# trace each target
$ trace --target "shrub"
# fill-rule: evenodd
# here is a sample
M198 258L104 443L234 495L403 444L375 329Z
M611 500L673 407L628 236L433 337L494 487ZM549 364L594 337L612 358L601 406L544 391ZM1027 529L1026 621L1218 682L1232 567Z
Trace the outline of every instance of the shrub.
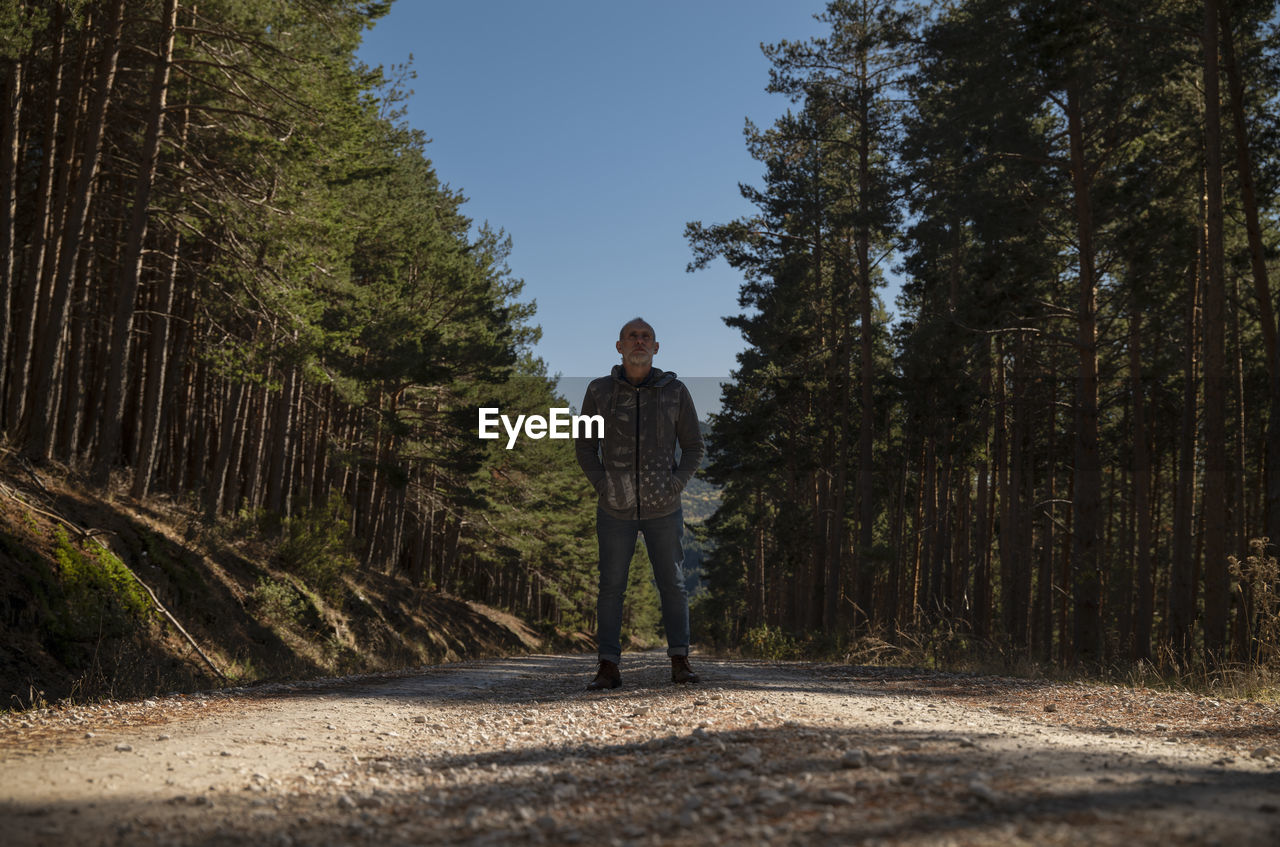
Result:
M350 535L347 505L339 495L334 494L324 503L309 507L298 515L282 521L283 540L278 551L285 569L297 574L309 587L331 604L336 604L345 593L344 577L356 569L357 563L350 549Z
M250 598L263 618L283 626L294 626L303 612L303 601L292 586L269 578L260 578L251 594Z
M1267 555L1268 537L1251 539L1249 546L1252 552L1243 561L1233 556L1228 558L1230 574L1238 581L1236 588L1240 598L1240 612L1246 616L1245 623L1249 637L1248 654L1245 658L1250 664L1259 666L1268 664L1280 658L1280 594L1276 591L1280 580L1280 565L1276 557Z
M775 660L793 659L798 657L803 650L794 638L788 635L779 627L772 627L767 624L762 624L747 631L743 636L740 648L749 655L764 659Z

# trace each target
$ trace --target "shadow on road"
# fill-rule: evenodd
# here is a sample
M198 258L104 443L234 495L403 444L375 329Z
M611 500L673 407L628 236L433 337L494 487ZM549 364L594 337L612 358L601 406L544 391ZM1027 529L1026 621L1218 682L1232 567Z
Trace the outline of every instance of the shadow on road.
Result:
M1280 842L1280 780L1275 775L1182 763L1103 746L1053 744L1028 735L1015 746L999 731L977 733L860 725L854 712L843 722L690 732L694 701L715 690L731 703L733 691L875 695L874 681L807 679L772 665L769 673L745 663L703 663L704 685L672 689L664 655L626 657L623 689L597 695L581 690L593 667L590 658L540 657L441 668L413 676L309 693L366 700L372 708L416 702L423 706L483 704L549 717L567 713L556 703L578 704L575 721L599 732L555 741L555 725L533 738L490 727L511 749L461 750L470 727L441 727L433 742L399 742L396 752L294 775L278 792L262 793L246 778L246 790L158 802L137 797L100 801L95 808L0 806L0 823L12 834L10 844L101 844L280 845L702 843L782 844L955 843L1275 845ZM628 739L619 713L646 706L670 716L666 729L642 738Z

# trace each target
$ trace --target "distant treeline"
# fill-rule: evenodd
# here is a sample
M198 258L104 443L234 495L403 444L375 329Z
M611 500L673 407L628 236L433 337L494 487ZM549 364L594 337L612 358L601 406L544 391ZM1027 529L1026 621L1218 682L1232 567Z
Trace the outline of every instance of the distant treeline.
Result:
M8 444L37 461L57 460L101 485L126 486L137 499L162 494L197 506L211 517L243 513L281 521L306 513L350 524L360 566L400 572L414 587L441 587L570 626L583 626L592 575L591 504L565 441L506 452L475 438L475 407L494 404L515 413L559 405L543 367L528 351L538 332L505 264L507 238L485 226L473 231L460 194L442 184L425 152L425 139L402 122L401 67L392 79L354 59L360 35L390 4L334 0L262 3L241 0L9 0L1 8L0 206L0 419Z
M758 212L737 222L688 225L695 269L721 256L744 273L743 314L728 320L749 342L715 423L710 478L724 484L724 505L709 524L714 550L705 564L718 624L729 638L763 626L799 633L952 632L1011 646L1017 654L1062 661L1274 659L1278 648L1276 570L1250 540L1280 537L1280 375L1275 294L1280 175L1280 45L1274 2L1221 0L1132 3L1115 0L970 0L921 6L877 0L830 2L822 39L772 44L770 90L788 96L796 107L766 130L747 125L748 149L764 168L764 184L742 190ZM876 295L892 262L903 280L893 324Z

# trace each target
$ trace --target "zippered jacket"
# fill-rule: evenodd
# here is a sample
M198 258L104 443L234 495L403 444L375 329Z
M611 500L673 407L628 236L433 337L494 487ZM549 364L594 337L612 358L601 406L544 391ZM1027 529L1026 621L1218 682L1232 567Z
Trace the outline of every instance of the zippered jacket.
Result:
M581 409L583 415L601 415L604 419L604 438L579 438L574 446L579 464L598 495L600 509L619 519L655 518L670 514L680 507L680 495L702 460L705 450L692 398L686 386L672 373L653 367L641 385L632 385L626 378L622 365L615 365L610 375L593 380L588 386ZM674 459L677 443L682 453L678 465Z

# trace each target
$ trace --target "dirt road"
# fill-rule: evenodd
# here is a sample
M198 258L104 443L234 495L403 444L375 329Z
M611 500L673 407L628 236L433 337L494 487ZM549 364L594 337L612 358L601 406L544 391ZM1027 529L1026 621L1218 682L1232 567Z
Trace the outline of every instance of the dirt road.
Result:
M623 689L601 694L581 690L594 668L590 657L540 656L453 665L388 678L295 685L6 716L0 720L0 841L7 845L89 845L705 844L1217 844L1280 845L1280 778L1275 711L1175 695L1122 699L1106 690L899 670L697 659L702 685L672 687L665 655L625 656ZM1169 716L1152 728L1142 709Z

